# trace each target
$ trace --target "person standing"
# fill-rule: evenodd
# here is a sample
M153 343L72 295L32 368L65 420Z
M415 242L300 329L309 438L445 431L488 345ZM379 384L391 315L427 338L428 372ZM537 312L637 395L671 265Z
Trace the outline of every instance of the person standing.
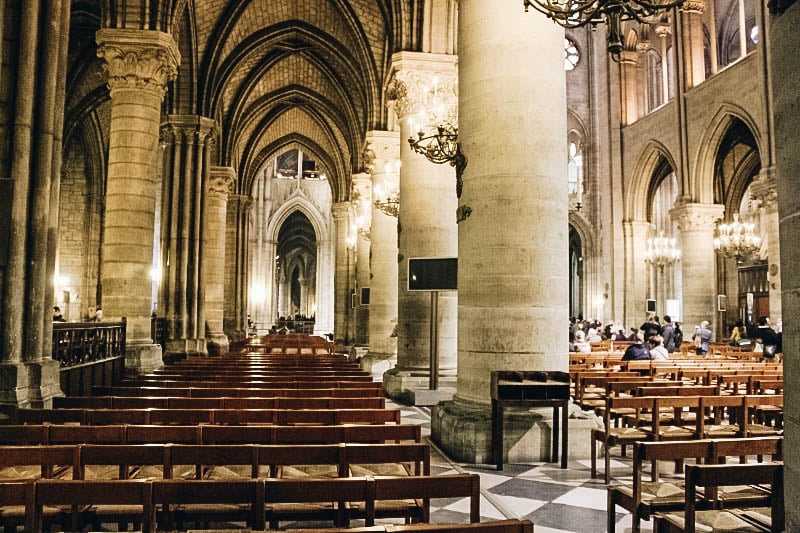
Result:
M668 353L674 353L677 347L675 341L675 328L669 315L664 315L664 320L665 324L662 331L663 343L665 348Z
M54 305L53 310L53 319L52 317L53 322L66 322L66 319L64 318L60 309L60 307Z
M709 328L709 321L702 321L700 325L696 330L692 338L695 342L697 349L697 355L706 355L710 348L710 343L712 336L712 332Z

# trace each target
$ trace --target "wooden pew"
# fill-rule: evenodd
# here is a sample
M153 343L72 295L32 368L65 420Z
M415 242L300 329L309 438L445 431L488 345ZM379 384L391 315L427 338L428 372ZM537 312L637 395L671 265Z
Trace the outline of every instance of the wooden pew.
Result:
M168 480L154 481L152 489L152 501L157 514L158 530L168 530L183 529L183 524L192 521L215 522L224 521L245 522L250 527L263 530L264 524L263 518L264 498L263 482L255 479L235 480Z
M19 527L24 527L24 531L34 531L33 517L33 513L35 494L35 482L29 482L25 483L19 482L2 482L0 485L0 526L5 531L15 531Z

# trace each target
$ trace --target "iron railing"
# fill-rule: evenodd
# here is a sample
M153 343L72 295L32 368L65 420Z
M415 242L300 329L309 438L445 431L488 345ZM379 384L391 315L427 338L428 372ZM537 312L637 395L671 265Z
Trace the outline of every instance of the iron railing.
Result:
M119 356L125 356L126 336L126 319L123 317L121 322L84 322L80 323L68 322L53 322L52 358L61 363L61 367L69 367Z

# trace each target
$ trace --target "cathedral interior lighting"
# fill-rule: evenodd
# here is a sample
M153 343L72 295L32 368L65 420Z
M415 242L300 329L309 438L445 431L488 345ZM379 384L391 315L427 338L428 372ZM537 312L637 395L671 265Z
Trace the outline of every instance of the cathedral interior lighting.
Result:
M659 236L647 239L647 244L645 252L645 261L655 266L660 267L670 266L680 260L681 253L676 244L676 239L663 236L665 235L661 231Z
M759 250L761 242L761 238L754 234L755 225L751 223L739 222L739 213L734 213L732 222L719 224L717 227L717 237L714 238L714 246L715 250L726 257L735 258L739 260L744 260L749 258Z

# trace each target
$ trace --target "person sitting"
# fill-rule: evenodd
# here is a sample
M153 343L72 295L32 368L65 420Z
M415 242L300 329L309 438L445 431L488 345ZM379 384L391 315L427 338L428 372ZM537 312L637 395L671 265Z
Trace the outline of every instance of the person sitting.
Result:
M770 326L769 317L763 316L758 319L758 329L757 338L762 346L762 355L764 360L773 360L778 352L778 346L781 342L779 336Z
M94 316L89 318L88 321L91 322L102 322L103 320L103 309L98 307L95 312Z
M586 342L590 343L598 343L602 341L602 337L598 334L596 329L594 328L590 328L587 333L586 338Z
M574 348L575 352L580 353L591 353L591 345L585 341L585 335L582 330L578 330L575 334L575 339Z
M644 345L644 336L642 332L637 332L633 345L632 343L626 350L622 358L623 361L638 360L650 360L650 355L648 347Z
M667 349L664 345L664 338L659 335L655 335L649 338L650 356L651 360L658 361L669 361L669 353Z
M66 320L63 316L61 312L60 307L54 305L53 310L53 316L52 321L55 322L66 322Z

